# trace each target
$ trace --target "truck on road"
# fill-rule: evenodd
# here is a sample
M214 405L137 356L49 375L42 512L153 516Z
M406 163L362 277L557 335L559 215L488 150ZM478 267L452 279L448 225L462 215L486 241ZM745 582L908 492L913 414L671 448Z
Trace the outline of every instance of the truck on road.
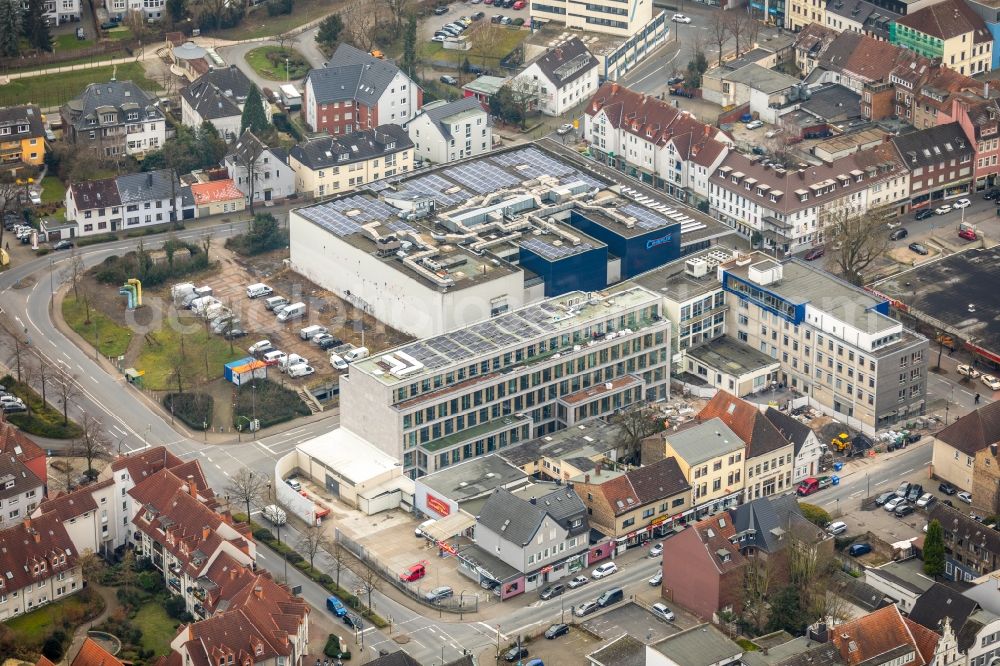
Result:
M821 477L810 477L803 480L799 485L796 492L800 496L807 496L834 484L834 477L827 476Z

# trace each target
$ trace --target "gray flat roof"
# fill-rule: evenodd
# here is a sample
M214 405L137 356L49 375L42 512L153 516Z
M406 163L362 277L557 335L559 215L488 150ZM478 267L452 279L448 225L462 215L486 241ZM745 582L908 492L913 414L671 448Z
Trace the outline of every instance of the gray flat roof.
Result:
M725 335L702 345L687 350L688 355L714 369L738 376L774 365L778 365L779 361L747 345L737 342Z
M723 634L720 630L709 624L701 624L650 646L655 650L666 656L676 663L688 666L708 666L719 663L726 663L730 659L740 656L743 652L742 648Z
M449 498L459 503L491 492L496 488L505 486L527 478L523 471L496 454L492 454L479 458L475 458L441 470L426 476L420 477L419 482Z
M872 287L900 304L909 315L993 353L1000 354L1000 321L997 317L1000 305L1000 246L988 249L973 248L943 257L875 283Z
M891 562L879 567L867 570L865 575L879 576L916 594L922 594L933 586L934 581L924 575L919 569L920 560L911 560L914 564L899 562Z
M730 452L744 449L746 445L722 420L716 417L698 425L675 432L669 432L664 433L665 440L670 443L675 452L687 462L689 466L694 466Z
M532 463L545 456L563 459L583 457L588 458L602 454L614 448L620 443L620 426L608 424L602 421L595 419L537 438L529 440L517 445L504 448L498 453L512 464L519 467Z
M722 255L732 255L732 250L719 246L714 246L686 256L623 282L622 285L636 283L675 302L683 302L722 289L722 284L718 281L716 270L712 270L704 277L696 278L685 273L688 261L717 257L721 259Z

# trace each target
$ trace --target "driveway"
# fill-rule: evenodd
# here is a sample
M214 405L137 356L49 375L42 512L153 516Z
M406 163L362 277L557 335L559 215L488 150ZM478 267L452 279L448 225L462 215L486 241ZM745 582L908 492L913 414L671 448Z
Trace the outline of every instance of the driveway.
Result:
M244 43L230 46L220 47L216 50L228 64L233 64L240 68L259 88L267 87L273 89L287 82L282 80L276 81L259 76L246 61L245 57L250 51L263 46L279 46L278 42L274 40L264 40L264 41ZM297 35L290 40L286 40L285 45L294 49L303 55L312 68L321 68L326 63L327 59L316 43L317 28L312 28ZM301 88L302 79L294 79L289 82Z

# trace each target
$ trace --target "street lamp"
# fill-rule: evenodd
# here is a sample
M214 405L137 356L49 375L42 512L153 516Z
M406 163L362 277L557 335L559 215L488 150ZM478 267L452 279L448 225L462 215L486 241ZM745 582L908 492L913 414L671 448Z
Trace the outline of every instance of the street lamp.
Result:
M286 71L286 82L290 81L289 80L289 58L285 57Z

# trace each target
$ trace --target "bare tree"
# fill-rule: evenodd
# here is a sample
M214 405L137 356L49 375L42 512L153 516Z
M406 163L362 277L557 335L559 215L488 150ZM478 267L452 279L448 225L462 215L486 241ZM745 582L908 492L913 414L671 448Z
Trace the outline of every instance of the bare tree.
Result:
M18 382L22 382L22 372L23 362L27 360L25 355L27 351L27 346L24 341L22 341L19 335L16 333L10 336L14 343L15 368L16 372L16 378Z
M84 581L88 584L99 580L106 568L106 563L104 559L88 548L78 557L78 561Z
M382 579L377 571L372 567L366 563L362 563L359 570L354 571L358 578L361 591L367 596L367 606L370 611L373 611L372 598L373 593L380 588Z
M733 37L735 45L735 57L737 58L742 54L741 43L745 43L747 32L747 22L752 20L745 12L739 9L727 11L726 22L729 33Z
M141 41L147 41L149 37L153 34L153 30L142 12L138 10L131 10L126 15L123 23L130 29L132 36Z
M132 586L135 582L136 578L135 563L135 556L134 552L131 548L127 548L124 555L121 563L119 577L125 591L125 594L128 595Z
M332 544L329 553L333 561L334 577L336 585L340 587L340 575L343 569L348 568L350 560L350 554L340 541L335 540Z
M746 45L746 50L749 51L755 48L762 23L749 15L744 25L744 41Z
M825 223L821 219L821 224L826 230L824 234L828 241L833 241L835 249L834 258L844 278L859 286L864 280L862 272L876 260L885 253L889 246L889 237L886 231L886 226L891 217L888 207L880 207L861 212L855 212L845 209L836 210L829 215Z
M55 378L58 400L63 412L63 426L68 425L68 407L70 403L79 398L79 392L76 383L76 377L65 370L59 370Z
M619 426L619 437L623 447L633 453L638 452L643 439L662 431L664 427L664 420L655 408L644 404L636 403L623 410L613 418L613 423Z
M35 379L37 371L37 367L35 363L33 354L27 353L28 351L25 346L20 353L24 355L23 360L18 357L17 362L21 369L19 375L24 378L19 380L26 389L30 389ZM33 413L32 400L25 399L25 403L29 414ZM15 344L15 351L17 354L17 348Z
M767 619L768 600L770 595L770 589L775 578L773 558L760 554L752 558L747 558L747 565L744 571L743 586L743 620L755 628L758 633L762 630Z
M480 58L483 68L487 68L487 58L496 52L503 38L505 29L496 24L489 22L479 21L469 33L467 38L470 45L470 53Z
M410 0L384 0L387 7L395 29L398 33L402 28L404 22L408 15L410 7Z
M43 357L39 356L37 359L37 376L40 383L42 403L43 408L47 406L47 384L53 373L53 369Z
M230 482L225 488L225 493L232 499L244 504L248 523L250 522L251 507L262 503L268 490L268 480L264 475L255 473L248 468L243 467L230 478Z
M314 557L322 550L329 547L329 538L321 524L311 524L301 531L301 536L297 544L300 552L306 556L309 561L310 567L314 568Z
M79 303L79 287L85 272L85 265L81 255L77 253L75 247L71 252L70 263L72 286L74 294L74 299ZM89 321L89 304L87 320Z
M20 212L21 208L20 195L20 188L15 182L7 181L2 181L0 184L0 222L6 222L7 213L15 211ZM3 236L5 229L2 223L0 225L0 247L3 247Z
M711 16L708 25L708 32L714 43L718 48L717 61L717 66L721 66L723 59L723 51L725 43L729 35L729 27L726 15L720 10L715 10Z
M101 420L85 412L81 425L82 432L77 441L78 449L87 462L87 473L90 478L95 478L93 463L97 460L105 458L110 456L110 446Z
M523 130L526 125L527 115L529 111L538 98L538 87L537 83L525 77L517 77L509 80L505 87L510 91L510 97L511 103L517 111L521 119L520 123Z
M379 22L379 3L375 0L357 0L343 13L344 23L344 30L347 40L357 48L369 53L374 47L376 30Z

